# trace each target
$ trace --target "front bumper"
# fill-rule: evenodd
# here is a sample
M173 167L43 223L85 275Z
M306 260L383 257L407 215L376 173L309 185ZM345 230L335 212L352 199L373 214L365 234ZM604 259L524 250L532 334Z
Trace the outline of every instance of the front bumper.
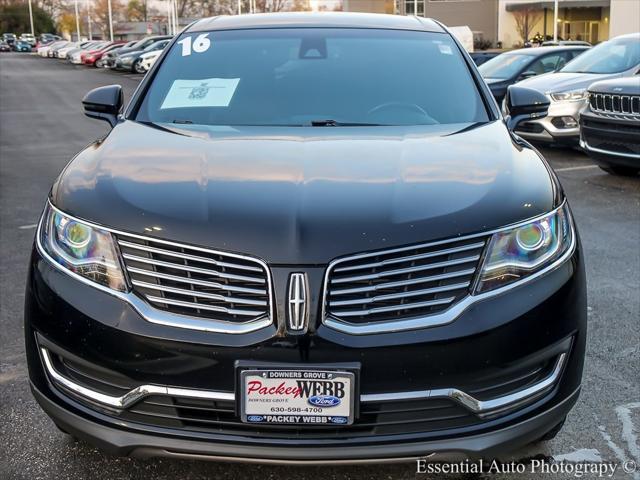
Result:
M123 301L76 280L53 267L34 250L26 293L25 328L28 360L32 390L44 409L62 429L116 454L142 456L156 455L274 462L381 461L422 456L437 452L439 456L493 456L534 441L562 420L576 401L581 381L586 335L586 304L583 266L578 245L572 257L553 271L508 293L472 305L452 324L421 330L360 336L339 333L320 324L314 335L286 336L271 327L241 335L215 334L151 324ZM137 409L112 408L73 394L46 372L40 351L42 347L69 357L73 365L88 365L88 372L117 386L164 385L177 389L214 390L235 396L236 360L285 364L360 364L360 418L353 426L314 431L313 427L278 430L240 423L234 412L234 401L205 404L227 412L205 417L157 419L158 397L151 407L141 400ZM557 380L540 394L506 410L484 415L435 399L387 401L384 394L442 390L454 386L486 401L527 387L514 379L523 368L533 369L551 362L564 352L567 356ZM433 405L455 415L432 418L421 412L435 410ZM287 278L290 269L274 269L274 278ZM104 384L81 376L96 391ZM511 387L498 387L508 376Z
M84 416L56 403L32 384L32 392L43 409L63 430L112 454L142 458L157 457L254 463L298 464L305 465L333 463L396 462L428 457L430 461L440 461L478 457L494 457L504 452L519 448L537 440L548 431L550 426L556 425L564 419L578 399L579 389L551 408L525 420L502 429L459 438L376 445L337 445L322 447L303 447L294 439L277 447L266 442L251 445L234 443L206 438L178 438L162 435L157 432L140 432L118 428L112 425L89 420Z
M581 132L580 145L597 163L605 167L611 165L635 168L640 168L640 119L636 116L617 114L598 114L585 109L580 116Z
M113 68L117 70L131 70L134 62L133 60L129 61L123 61L119 59L117 59L114 64Z
M584 109L587 104L587 100L571 101L561 102L551 101L547 117L524 122L517 127L516 132L518 135L528 140L549 143L563 143L571 145L577 145L579 141L580 130L579 125L579 114ZM563 118L572 119L575 123L575 127L566 127Z

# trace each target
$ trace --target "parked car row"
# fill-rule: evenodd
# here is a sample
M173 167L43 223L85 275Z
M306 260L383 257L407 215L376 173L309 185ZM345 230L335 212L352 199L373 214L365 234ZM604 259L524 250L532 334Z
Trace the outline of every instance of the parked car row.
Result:
M42 34L37 38L32 33L22 33L19 37L13 33L4 33L0 39L0 52L16 51L19 52L29 52L41 45L47 44L60 39L59 36L48 33Z
M144 73L151 67L162 51L173 37L165 35L147 37L140 40L127 42L121 41L112 42L103 40L95 41L73 42L62 40L52 42L37 49L38 55L42 57L64 59L70 63L78 65L82 64L99 68L109 68L114 70L138 73Z
M585 45L574 44L522 49L505 52L482 63L478 68L498 103L504 106L508 86L515 84L536 90L546 95L551 103L547 115L520 123L516 129L518 135L528 140L539 142L580 146L608 172L613 174L636 175L640 168L640 32L617 37L591 48Z

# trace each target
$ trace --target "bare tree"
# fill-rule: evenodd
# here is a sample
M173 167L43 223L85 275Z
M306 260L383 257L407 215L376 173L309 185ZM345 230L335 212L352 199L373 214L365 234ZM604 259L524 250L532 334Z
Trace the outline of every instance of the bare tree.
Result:
M108 38L109 32L108 0L96 0L93 5L92 12L92 20L97 29L101 32L104 38ZM114 28L117 23L125 20L126 16L126 6L119 0L111 0L112 18L113 18Z
M541 11L530 7L525 7L513 12L513 16L516 24L516 29L522 40L526 42L529 40L530 34L533 28L541 19L543 15Z
M256 12L278 12L283 11L288 4L288 0L256 0Z
M310 11L311 9L310 0L293 0L291 8L292 11Z

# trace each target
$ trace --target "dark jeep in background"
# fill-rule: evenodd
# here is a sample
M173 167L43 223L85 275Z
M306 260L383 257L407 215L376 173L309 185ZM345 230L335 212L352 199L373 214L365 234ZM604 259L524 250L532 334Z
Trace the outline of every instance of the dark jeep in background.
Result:
M587 108L580 113L580 145L594 160L601 168L611 174L632 176L640 173L640 76L636 76L597 82L589 86L589 103Z

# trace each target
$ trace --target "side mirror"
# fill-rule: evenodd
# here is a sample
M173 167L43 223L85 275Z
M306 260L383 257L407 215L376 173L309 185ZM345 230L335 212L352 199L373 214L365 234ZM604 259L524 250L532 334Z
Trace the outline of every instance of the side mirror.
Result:
M522 122L528 120L547 116L550 103L547 97L539 91L529 88L513 85L508 87L505 101L506 113L505 121L508 127L512 132Z
M89 117L107 121L113 128L118 122L118 117L123 104L123 93L120 85L109 85L91 90L85 96L82 101L85 115Z
M518 78L520 79L518 80L523 80L537 75L538 74L534 71L529 70L520 74Z

